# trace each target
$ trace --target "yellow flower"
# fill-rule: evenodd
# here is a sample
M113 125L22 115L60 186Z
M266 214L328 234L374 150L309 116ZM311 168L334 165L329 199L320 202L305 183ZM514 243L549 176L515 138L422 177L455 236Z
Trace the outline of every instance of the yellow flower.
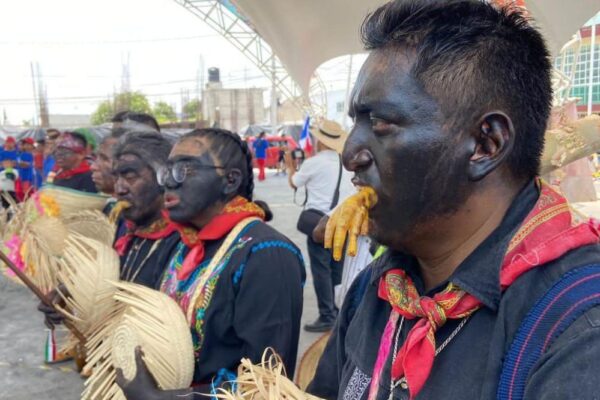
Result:
M49 196L48 194L42 193L40 196L40 203L44 211L45 215L52 217L58 217L60 214L60 208L58 204L53 197Z

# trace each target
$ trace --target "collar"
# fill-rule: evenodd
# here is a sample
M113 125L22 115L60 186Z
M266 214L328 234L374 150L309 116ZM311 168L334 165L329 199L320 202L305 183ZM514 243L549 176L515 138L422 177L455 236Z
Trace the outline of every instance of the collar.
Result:
M446 282L445 281L425 295L430 295L444 289L450 281L454 283L477 298L487 307L494 311L498 309L502 293L500 282L500 271L510 241L535 204L539 196L539 190L534 179L521 190L513 201L501 223L458 267ZM388 250L379 258L372 263L373 272L371 278L371 284L375 284L384 273L395 268L401 268L406 271L413 281L419 293L424 293L424 286L418 268L418 261L413 256L392 250Z

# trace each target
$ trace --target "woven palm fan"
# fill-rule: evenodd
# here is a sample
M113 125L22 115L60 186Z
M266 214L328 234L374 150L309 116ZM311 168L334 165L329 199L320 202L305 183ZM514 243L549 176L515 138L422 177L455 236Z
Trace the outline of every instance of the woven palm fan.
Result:
M591 155L600 151L600 116L594 115L581 119L564 123L556 128L547 131L545 137L545 145L541 165L541 173L545 174L553 171L572 162Z
M63 220L69 232L74 233L93 239L110 247L114 241L115 233L115 227L104 214L99 211L93 210L86 210L68 214Z
M110 312L114 305L112 298L116 289L109 281L119 280L119 257L113 249L103 243L72 232L66 241L66 245L63 254L63 262L57 277L58 281L63 284L69 294L65 299L69 315L75 327L87 337L92 334L92 329L98 321L103 320ZM70 340L64 351L70 350L78 342L74 340Z
M271 349L267 349L263 354L262 361L259 365L253 365L249 359L242 359L238 371L238 376L236 380L237 390L234 392L223 389L219 389L219 393L214 396L218 398L230 400L322 400L319 398L311 395L301 390L291 381L285 375L285 370L282 362L279 356Z
M82 399L121 400L125 398L115 381L115 368L121 368L126 379L132 379L136 376L135 348L140 345L144 352L144 361L161 389L166 390L184 389L190 386L193 378L194 368L194 350L189 326L182 311L176 302L163 293L132 283L112 282L116 289L113 299L116 304L104 320L99 322L97 331L91 336L86 345L88 349L88 365L93 368L91 377L87 380Z
M331 332L328 332L318 338L305 352L299 364L296 376L296 384L303 390L305 390L313 379L319 362L331 335Z
M104 207L109 197L105 195L83 192L67 188L51 185L44 185L40 191L40 196L49 196L57 203L60 209L60 216L65 217L70 214L76 213L80 211L89 210L96 210L101 211Z

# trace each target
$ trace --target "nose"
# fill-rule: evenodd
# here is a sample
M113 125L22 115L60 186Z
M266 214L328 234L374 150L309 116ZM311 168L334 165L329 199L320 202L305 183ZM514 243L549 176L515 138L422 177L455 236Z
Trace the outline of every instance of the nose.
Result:
M123 196L128 194L129 193L129 189L127 184L125 182L123 178L117 177L115 183L115 192L117 196Z
M353 137L351 136L346 143L343 153L343 163L346 169L353 172L358 172L367 168L372 164L374 159L372 154L364 145L353 140L349 140Z

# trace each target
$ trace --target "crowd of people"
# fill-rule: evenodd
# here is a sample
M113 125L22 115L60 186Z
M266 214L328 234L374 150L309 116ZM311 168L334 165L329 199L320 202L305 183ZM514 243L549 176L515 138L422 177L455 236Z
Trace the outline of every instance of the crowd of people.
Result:
M350 113L355 125L349 135L331 121L316 122L311 130L317 152L298 167L288 152L283 155L289 184L294 190L307 191L297 229L305 233L319 311L318 319L304 328L311 332L332 332L308 392L323 399L375 400L394 399L570 399L597 398L597 371L600 366L600 245L599 227L595 221L575 223L563 195L538 177L545 133L552 102L551 65L543 37L516 8L497 8L485 2L462 0L450 2L394 0L367 16L361 31L369 55L352 91ZM216 128L194 130L171 142L149 116L127 113L115 116L112 132L97 145L83 131L63 132L46 139L43 158L37 163L29 144L6 140L2 154L3 173L0 182L24 180L28 164L40 167L43 181L73 189L110 195L105 213L120 213L114 246L120 257L121 279L159 290L175 300L190 318L195 360L194 385L188 389L165 391L158 388L143 360L143 348L136 352L138 369L133 380L117 373L117 382L128 400L169 399L196 394L215 395L220 384L233 379L242 357L258 363L267 347L280 355L289 377L295 374L306 272L299 247L267 223L273 216L267 204L254 198L253 156L258 159L259 180L264 179L265 140L262 134L251 148L237 134ZM376 202L369 206L368 237L359 238L360 264L345 285L345 301L336 303L335 291L348 264L323 247L325 227L335 210L360 187L376 192ZM41 306L50 325L62 319L50 308ZM15 185L2 188L19 196Z

